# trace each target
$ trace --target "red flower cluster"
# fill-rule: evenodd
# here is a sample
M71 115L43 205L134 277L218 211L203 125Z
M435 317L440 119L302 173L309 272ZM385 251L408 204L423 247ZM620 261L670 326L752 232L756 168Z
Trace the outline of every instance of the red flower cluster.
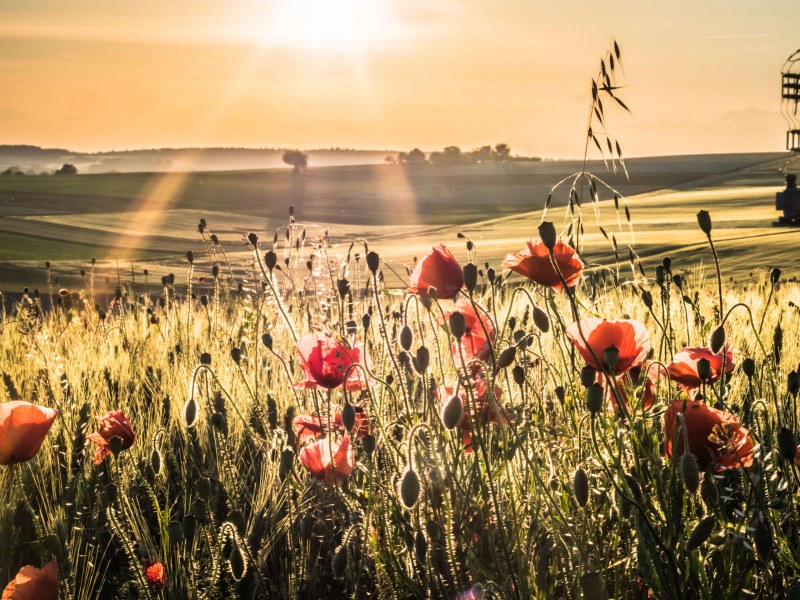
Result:
M701 470L707 469L709 465L715 465L718 471L734 468L752 466L754 447L749 435L749 430L741 425L733 415L709 406L703 401L691 401L675 400L664 414L665 455L669 459L675 454L680 457L684 451L684 441L682 432L674 441L677 424L677 414L683 413L689 450L695 457ZM677 442L677 448L673 450L673 441Z
M698 364L701 359L707 359L710 364L710 376L705 383L713 383L719 380L722 372L729 373L735 368L736 364L733 354L733 348L727 342L721 352L715 353L709 347L693 347L685 348L674 355L673 360L667 367L670 378L678 383L681 388L688 392L700 387L703 382L698 371Z
M551 288L557 292L562 291L564 287L561 279L552 264L548 248L540 241L531 239L527 241L527 247L520 252L509 253L502 264L502 268L507 268L524 276L533 282ZM573 287L580 279L583 269L583 265L576 251L565 243L557 241L553 249L553 257L568 287Z
M98 444L93 460L94 464L101 464L106 457L111 454L110 441L114 438L120 438L123 450L130 448L134 443L136 438L131 425L124 412L120 410L107 412L103 417L96 417L101 426L98 431L87 435L88 439Z
M293 385L297 388L327 390L338 388L344 384L347 390L360 390L367 387L366 379L360 368L354 368L347 374L348 369L354 364L363 363L362 348L357 345L351 347L344 342L329 336L319 336L312 333L301 337L297 342L296 347L299 363L306 375L306 380Z
M432 287L436 289L437 298L450 299L457 295L464 283L462 268L448 249L443 244L436 244L428 254L420 259L411 275L411 284L406 293L414 294L425 297L429 296L428 290Z
M22 401L11 401L0 404L0 465L8 465L27 461L34 457L38 452L57 415L57 411Z
M573 323L567 328L566 333L587 364L599 372L611 371L605 357L606 350L613 346L618 350L619 356L614 371L615 375L620 375L643 363L650 350L650 343L649 336L643 324L634 320L607 320L591 317Z

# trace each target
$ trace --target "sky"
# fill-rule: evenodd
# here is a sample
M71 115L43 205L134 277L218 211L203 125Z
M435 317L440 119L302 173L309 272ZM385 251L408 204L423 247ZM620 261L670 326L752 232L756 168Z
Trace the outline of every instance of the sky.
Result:
M0 0L0 144L29 144L86 151L165 147L208 146L391 149L440 149L451 144L466 149L504 142L517 154L559 158L582 157L590 98L590 84L613 37L623 52L619 94L633 114L610 110L606 131L618 138L625 156L764 151L783 151L785 124L780 113L780 69L788 55L800 47L795 0L673 0L667 3L644 0L273 0L70 0Z

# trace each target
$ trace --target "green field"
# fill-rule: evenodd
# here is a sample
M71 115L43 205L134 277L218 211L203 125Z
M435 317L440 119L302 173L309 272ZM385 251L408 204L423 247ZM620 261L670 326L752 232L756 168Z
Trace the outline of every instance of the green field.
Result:
M186 268L185 253L191 249L200 257L205 249L195 227L201 217L207 220L209 230L219 236L235 269L247 267L247 253L241 242L243 232L256 231L266 240L287 221L289 205L295 205L299 222L329 227L332 238L346 244L353 238L364 237L398 273L437 240L455 246L461 231L477 243L479 260L495 263L534 232L551 186L583 167L579 161L543 161L445 167L385 165L309 169L298 177L286 170L191 173L0 177L0 287L7 292L46 285L45 261L51 261L53 275L66 285L80 284L79 274L96 257L98 287L108 278L117 282L117 268L126 276L148 269L153 276ZM631 211L636 238L631 240L624 220L621 229L608 192L600 194L600 223L617 237L624 258L630 241L642 259L668 254L683 259L682 267L707 258L694 213L703 208L711 211L726 275L745 280L756 266L775 265L794 277L800 260L793 251L799 230L774 228L774 193L782 188L780 169L785 157L779 154L735 154L632 159L627 164L631 179L607 171L602 163L590 162L587 169L623 193ZM609 254L609 245L595 225L586 228L586 259ZM561 224L568 187L563 186L555 193L549 219Z

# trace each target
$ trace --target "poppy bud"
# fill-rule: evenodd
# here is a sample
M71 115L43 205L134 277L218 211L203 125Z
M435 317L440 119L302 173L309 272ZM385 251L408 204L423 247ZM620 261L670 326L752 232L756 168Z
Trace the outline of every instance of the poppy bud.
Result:
M265 253L264 260L265 264L271 273L276 266L278 258L276 253L272 250L270 250Z
M366 262L369 269L373 274L377 273L380 266L380 257L375 251L369 251L366 256Z
M424 564L427 553L427 541L424 535L421 530L418 530L415 536L414 546L415 548L415 555L417 560L420 564Z
M718 353L722 348L725 342L726 334L723 326L721 325L712 332L710 342L711 348L713 353Z
M451 333L458 341L463 337L466 331L466 321L464 315L457 311L455 311L449 315L448 323Z
M273 346L273 340L272 336L268 333L266 333L262 335L262 342L267 349L272 350Z
M772 552L773 542L773 537L771 529L765 519L761 516L759 516L753 529L752 534L758 554L763 560L767 560L770 556Z
M598 383L594 383L587 389L586 402L587 408L591 414L598 414L602 410L604 397L603 389Z
M533 321L537 328L543 333L548 333L550 325L549 318L546 312L538 307L534 307L533 312Z
M494 283L494 282L496 278L496 272L494 268L488 267L486 273L487 278L490 283Z
M232 546L231 551L228 560L231 574L236 582L241 581L245 574L247 569L247 563L236 537L231 539Z
M111 452L116 458L122 450L123 442L122 438L117 436L113 436L108 442Z
M475 288L477 284L478 272L477 266L472 263L469 263L462 268L463 274L464 284L466 288L471 293Z
M683 279L681 275L677 274L675 275L674 275L672 280L674 284L678 287L679 290L682 290L683 283Z
M205 307L208 306L209 301L207 295L204 294L200 296L199 301L200 299L200 304Z
M376 441L374 435L368 434L362 438L361 442L365 452L369 458L371 457L375 449L376 445Z
M512 376L516 384L520 386L523 386L525 382L525 376L524 369L520 365L516 365L512 370Z
M348 401L346 401L343 407L341 415L342 423L346 431L351 431L355 425L356 419L356 413L355 409L352 404Z
M701 520L695 527L690 534L686 543L686 548L687 552L691 552L698 548L707 541L713 531L714 526L716 522L714 516L708 516Z
M211 354L206 352L207 353L202 353L199 360L201 365L209 366L211 364L212 360Z
M257 246L258 240L258 235L252 232L248 234L247 238L250 244L254 246L254 247Z
M619 360L620 351L614 344L604 350L604 354L603 359L608 368L609 372L614 375L617 364Z
M696 493L699 485L699 471L697 463L692 453L687 450L682 455L680 464L683 481L686 488L692 495Z
M197 417L197 412L198 408L196 400L192 396L187 402L184 407L183 414L186 425L190 428L195 424Z
M578 468L574 474L573 483L573 488L577 503L580 507L584 507L587 504L589 496L589 483L587 474L582 468Z
M584 387L588 388L596 382L597 377L597 373L594 368L589 365L585 365L581 370L580 377L581 382Z
M651 309L653 305L653 300L652 295L649 291L645 290L641 293L642 300L647 309Z
M791 371L787 377L787 390L790 395L796 398L800 389L800 378L796 371Z
M797 448L797 438L794 432L784 427L782 427L777 435L778 448L779 448L781 456L788 461L794 461L796 456Z
M237 347L234 347L231 351L231 358L237 365L240 364L241 360L241 349Z
M181 523L177 521L173 521L168 524L167 530L168 536L170 543L175 544L179 543L185 539L183 528Z
M554 391L557 398L562 405L564 404L565 400L565 388L562 386L557 386Z
M747 357L742 363L742 369L748 378L752 378L755 373L755 361L751 358Z
M344 298L350 291L350 285L349 281L345 278L337 280L337 289L340 297Z
M347 546L341 546L335 553L332 560L332 572L337 579L343 579L346 573L348 558Z
M775 358L775 363L780 363L781 359L783 342L783 332L781 327L778 323L776 326L773 338L773 350Z
M449 398L442 411L442 419L444 426L448 429L453 429L460 423L463 416L463 408L460 396L454 395Z
M362 317L362 326L365 330L369 329L371 322L371 317L369 313L365 313Z
M700 229L708 236L710 235L712 228L712 222L708 211L702 210L697 213L697 219Z
M160 474L163 462L161 454L157 449L154 449L151 454L150 461L150 465L152 470L155 475L159 475Z
M557 236L555 228L552 222L543 221L538 227L538 231L540 239L549 250L553 250L557 241Z
M279 467L279 477L281 481L285 480L292 468L295 456L294 451L290 448L285 448L281 453Z
M502 351L499 356L497 360L497 369L503 369L511 365L515 359L516 353L516 346L510 346Z
M412 358L412 363L414 367L418 374L422 374L428 369L430 357L428 349L424 346L420 346L416 352L416 356Z
M418 500L421 489L419 477L413 469L409 466L401 478L399 486L399 492L400 498L404 506L411 508L415 505Z
M709 360L705 358L700 358L697 363L697 371L698 375L702 381L707 381L711 376L711 365Z
M663 266L657 266L655 270L655 278L657 285L662 286L665 282L665 270Z
M194 258L193 251L190 250L186 252L186 256L187 260L190 264L193 264Z
M409 351L413 343L413 332L411 328L407 325L402 327L399 336L399 341L401 348L406 351Z
M770 278L772 285L773 285L777 284L780 278L781 272L781 270L777 268L772 268L770 274Z

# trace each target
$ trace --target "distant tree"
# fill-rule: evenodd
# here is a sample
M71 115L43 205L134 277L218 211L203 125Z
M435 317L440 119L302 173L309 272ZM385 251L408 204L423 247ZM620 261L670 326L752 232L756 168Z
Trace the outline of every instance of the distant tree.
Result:
M387 164L395 164L397 161L396 157L391 155L389 155L385 157L384 162Z
M426 157L425 153L418 148L414 148L406 155L405 162L409 164L420 164L426 162Z
M19 167L13 166L9 166L6 170L2 172L2 175L8 176L13 175L19 175L23 174L23 173Z
M293 172L298 173L300 172L302 168L306 168L308 163L308 157L306 153L298 150L285 150L282 155L283 162L293 167Z
M428 154L428 162L433 165L442 165L445 161L443 152L435 151Z
M74 175L78 173L78 169L74 165L65 163L61 168L55 171L55 174L60 175Z
M500 143L495 146L495 150L496 160L501 161L507 161L510 157L511 150L508 144Z
M443 159L444 163L449 165L458 164L462 162L462 153L459 147L455 146L449 146L444 148L443 153Z
M475 149L470 152L470 157L473 162L482 163L493 161L495 158L495 154L493 149L491 145L486 145Z

